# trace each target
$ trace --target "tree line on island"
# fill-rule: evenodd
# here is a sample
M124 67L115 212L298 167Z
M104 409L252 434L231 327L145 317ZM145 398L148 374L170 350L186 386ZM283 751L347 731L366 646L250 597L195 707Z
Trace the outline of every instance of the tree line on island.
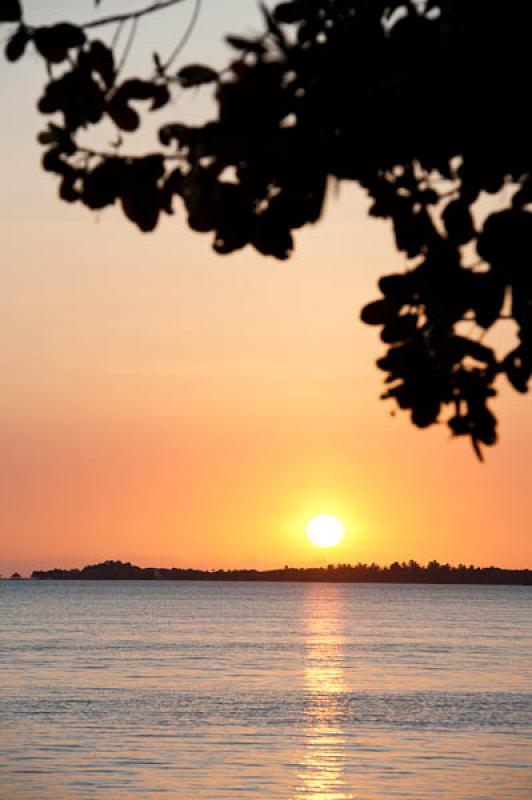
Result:
M506 569L495 567L483 567L442 564L435 560L422 565L413 560L406 562L393 562L388 567L375 564L331 564L321 567L290 567L268 570L244 569L218 570L204 570L188 568L166 568L140 567L127 562L108 560L101 563L78 568L66 569L34 570L31 577L38 580L143 580L184 581L189 580L212 581L331 582L346 583L392 583L532 585L532 569Z

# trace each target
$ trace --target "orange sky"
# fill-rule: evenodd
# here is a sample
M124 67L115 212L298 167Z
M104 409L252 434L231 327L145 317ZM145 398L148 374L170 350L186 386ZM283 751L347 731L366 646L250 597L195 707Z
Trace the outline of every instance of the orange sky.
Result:
M35 134L43 125L32 109L43 77L39 60L34 55L17 65L1 65L2 97L12 97L10 115L3 117L1 224L2 388L0 399L0 572L80 565L112 557L144 564L215 567L301 565L348 561L437 560L518 567L531 566L532 418L529 399L505 391L496 406L501 418L501 442L480 466L467 442L451 441L444 426L423 433L413 428L405 415L390 416L391 407L379 400L382 378L373 363L383 350L376 331L358 322L359 307L376 296L377 276L400 265L388 224L366 218L364 196L348 185L329 197L325 221L298 234L296 255L283 265L249 250L224 258L211 253L209 239L186 229L181 209L150 235L141 234L113 208L97 214L59 202L54 178L41 172ZM219 4L205 1L202 21L184 58L222 64L227 53L219 43L223 31L249 31L258 26L254 0ZM327 552L307 542L303 526L310 517L322 512L340 515L348 528L344 543ZM170 36L168 21L174 13L179 28L186 15L183 7L150 24L151 35ZM203 98L180 100L171 113L201 115ZM42 3L26 0L29 21L42 21ZM74 4L65 1L52 4L57 18ZM94 4L80 1L77 5L90 18Z

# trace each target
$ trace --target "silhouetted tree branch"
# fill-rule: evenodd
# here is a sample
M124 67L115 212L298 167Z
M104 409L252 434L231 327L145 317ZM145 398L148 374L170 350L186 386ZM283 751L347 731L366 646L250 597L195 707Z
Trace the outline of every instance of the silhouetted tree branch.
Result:
M214 251L225 255L249 244L262 254L284 259L293 251L293 231L320 218L327 186L332 179L358 182L371 200L370 215L391 221L397 249L405 255L405 271L379 278L380 298L363 308L362 321L381 328L381 339L389 348L376 365L386 373L386 397L409 412L415 425L424 428L444 418L453 436L468 436L480 459L482 446L496 442L496 419L487 405L502 374L517 392L527 392L532 372L532 175L528 97L532 10L526 2L487 3L475 0L293 0L279 3L272 13L263 8L264 33L256 38L226 37L237 56L222 73L197 63L169 73L184 39L166 61L156 55L151 78L120 79L113 48L87 34L98 26L134 21L179 2L161 2L137 11L98 19L79 27L67 23L33 28L23 20L19 0L8 0L0 12L0 21L17 25L5 47L8 61L17 61L31 43L48 65L50 78L37 105L42 114L57 116L38 137L45 149L43 168L60 176L60 198L96 209L120 202L125 215L143 231L153 231L161 213L172 214L176 196L183 202L191 229L213 234ZM109 154L79 146L77 135L108 118L124 136L138 128L144 115L168 105L175 87L186 88L213 85L218 116L201 127L178 122L160 127L158 151L139 157L125 155L118 146ZM515 322L517 339L502 356L481 340L503 319ZM499 209L485 213L485 196L496 196ZM190 35L200 7L197 1L184 40Z
M126 12L121 14L103 17L88 22L81 25L84 30L93 29L99 27L131 20L138 20L145 16L155 12L159 12L169 7L174 6L178 3L183 2L183 0L161 0L161 2L156 2L141 9L133 12Z

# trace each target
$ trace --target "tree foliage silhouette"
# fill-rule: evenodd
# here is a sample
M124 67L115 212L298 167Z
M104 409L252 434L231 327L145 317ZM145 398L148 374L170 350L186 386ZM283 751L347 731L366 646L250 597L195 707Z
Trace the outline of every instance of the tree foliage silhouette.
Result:
M65 23L35 28L24 20L19 0L6 0L0 12L0 21L15 24L4 51L9 62L19 60L30 43L46 62L49 78L37 106L42 115L58 115L38 137L44 147L43 168L60 176L59 197L97 210L119 202L125 215L143 231L153 231L161 214L172 214L175 197L183 202L191 229L212 233L215 252L225 255L249 244L262 254L285 260L293 250L293 230L319 220L330 180L358 182L371 199L370 215L392 221L396 246L405 256L405 271L379 278L381 297L363 308L362 321L379 327L388 351L376 363L386 374L384 396L410 412L413 423L422 429L444 419L454 436L469 436L479 458L482 446L496 442L496 419L487 404L502 374L518 392L526 392L532 372L532 166L527 98L532 7L526 2L487 3L480 0L291 0L264 11L264 34L252 38L226 37L237 56L221 73L198 63L176 70L172 67L181 45L166 60L156 54L150 78L120 77L137 25L146 14L161 12L181 0L154 3L134 12L99 18L81 26ZM160 128L158 151L140 157L124 155L121 142L151 112L168 104L175 89L206 85L214 85L218 116L200 127L178 122ZM107 117L121 134L108 153L81 147L77 135ZM503 318L515 322L515 342L501 355L481 341ZM111 25L130 25L129 41L119 62L112 48L92 35Z

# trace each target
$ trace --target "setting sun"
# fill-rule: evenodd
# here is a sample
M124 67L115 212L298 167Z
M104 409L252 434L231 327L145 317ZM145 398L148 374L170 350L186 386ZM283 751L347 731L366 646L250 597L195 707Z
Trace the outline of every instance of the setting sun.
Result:
M315 517L309 522L306 528L307 535L310 541L315 545L321 547L330 547L336 545L343 539L345 530L344 524L335 516L326 514L322 514Z

